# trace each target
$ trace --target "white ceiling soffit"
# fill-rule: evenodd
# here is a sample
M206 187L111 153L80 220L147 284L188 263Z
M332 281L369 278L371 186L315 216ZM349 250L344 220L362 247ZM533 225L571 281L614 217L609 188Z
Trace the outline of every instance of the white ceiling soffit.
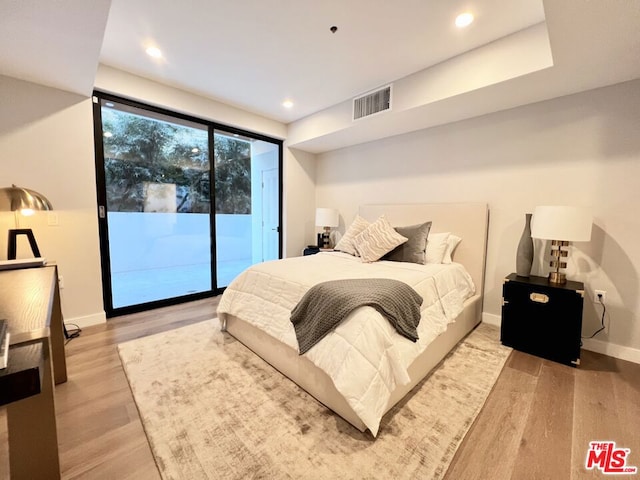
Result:
M289 125L288 146L315 153L319 153L378 139L422 129L630 80L640 78L640 1L615 0L599 2L584 0L544 0L546 23L529 29L533 42L526 42L522 32L394 82L394 111L354 123L350 121L350 102L344 102ZM478 67L481 54L488 54L500 46L507 52L516 53L516 57L493 55L495 62L483 62L486 68ZM541 27L548 31L548 40L553 61L545 68ZM505 77L504 81L486 82L488 70L494 75L499 64ZM510 64L519 54L522 74L509 77L508 69L516 66ZM411 100L401 108L396 100L400 94ZM525 64L533 59L529 74ZM477 81L477 88L470 88Z
M347 101L288 125L288 146L317 153L371 140L399 134L478 115L499 109L502 104L481 94L474 102L461 100L468 97L469 92L478 92L489 86L503 85L509 80L553 67L546 26L542 23L529 28L394 82L393 110L354 122L351 118L351 103Z
M111 0L1 0L0 5L0 74L68 91L90 97L92 91L104 32L106 26Z

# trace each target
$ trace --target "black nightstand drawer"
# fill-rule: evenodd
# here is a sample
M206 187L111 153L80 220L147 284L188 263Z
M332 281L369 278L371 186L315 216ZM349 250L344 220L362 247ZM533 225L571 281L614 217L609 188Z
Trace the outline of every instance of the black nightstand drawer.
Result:
M503 344L528 353L569 365L575 366L579 364L584 290L583 284L579 282L568 282L563 285L552 284L544 277L521 277L511 274L505 280L503 287L503 299L501 333L501 340Z

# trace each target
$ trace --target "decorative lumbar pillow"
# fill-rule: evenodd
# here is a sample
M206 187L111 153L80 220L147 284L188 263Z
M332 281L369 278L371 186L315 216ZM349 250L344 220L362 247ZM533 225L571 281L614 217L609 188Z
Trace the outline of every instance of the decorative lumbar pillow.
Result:
M353 242L356 237L371 224L367 220L357 215L354 220L340 239L333 249L353 255L358 255Z
M399 245L407 241L407 238L401 235L392 227L384 216L382 216L372 223L362 232L355 238L354 243L356 249L364 262L373 262L378 260Z
M444 254L442 263L447 264L453 263L453 254L457 246L461 242L462 238L454 234L450 234L447 240L447 246Z
M430 221L422 224L402 227L395 227L396 232L408 239L407 242L403 243L387 254L381 259L386 260L400 262L407 262L419 264L426 264L426 250L427 240L432 222Z
M447 246L447 240L450 235L450 232L446 232L442 233L430 233L428 237L426 249L426 263L435 263L439 264L443 263L444 256Z

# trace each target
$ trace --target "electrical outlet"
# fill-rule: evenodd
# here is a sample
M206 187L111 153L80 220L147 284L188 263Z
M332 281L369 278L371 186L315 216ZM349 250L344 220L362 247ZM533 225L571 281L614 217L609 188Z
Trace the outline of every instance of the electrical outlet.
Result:
M602 290L594 290L594 303L598 303L598 305L601 301L602 303L606 303L606 291Z

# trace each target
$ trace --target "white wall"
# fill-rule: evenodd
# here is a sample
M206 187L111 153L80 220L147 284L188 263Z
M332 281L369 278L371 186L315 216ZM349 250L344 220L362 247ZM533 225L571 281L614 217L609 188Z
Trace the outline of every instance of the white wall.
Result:
M56 262L64 281L64 288L61 292L63 312L67 321L85 325L104 321L102 297L96 206L92 112L91 100L81 96L7 77L0 76L0 186L7 186L13 183L43 193L52 203L60 225L48 226L48 214L42 211L31 217L22 217L20 227L33 229L41 253L47 260ZM0 258L6 258L6 230L14 227L13 214L2 212L0 216ZM20 257L32 256L27 244L19 244L18 253Z
M403 203L481 201L490 204L490 220L484 310L488 317L500 315L501 289L504 277L515 269L515 250L524 225L524 214L533 210L536 205L563 204L593 207L594 225L591 243L575 243L568 271L568 278L585 282L586 291L583 335L590 334L598 328L601 309L593 304L593 288L607 290L609 329L597 337L601 342L584 342L589 348L640 361L640 241L640 196L637 192L640 170L640 80L509 110L451 124L326 153L318 156L316 174L316 204L339 207L344 222L349 223L361 203ZM533 273L547 275L547 268L538 263ZM536 258L540 257L541 243L537 242Z
M315 234L316 230L315 224L315 210L316 206L315 195L316 155L287 147L285 143L284 156L284 208L283 213L285 225L285 233L283 250L285 257L300 256L306 244L316 244Z
M255 114L242 110L226 104L165 85L101 64L98 69L95 82L96 89L182 113L217 122L280 139L284 139L288 130L283 123Z

